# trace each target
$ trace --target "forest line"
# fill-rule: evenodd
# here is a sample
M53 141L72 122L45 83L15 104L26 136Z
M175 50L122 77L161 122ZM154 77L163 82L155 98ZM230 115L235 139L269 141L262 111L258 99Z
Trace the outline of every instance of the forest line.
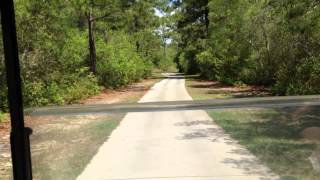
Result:
M39 106L51 104L59 104L72 103L99 93L102 87L111 88L118 88L140 80L149 77L153 68L164 68L168 66L169 62L163 52L164 44L162 36L155 31L161 24L160 18L155 13L155 7L162 5L161 1L146 0L142 1L128 0L68 0L49 1L27 0L16 0L15 4L16 22L23 91L24 106ZM1 47L0 66L0 110L6 111L7 107L7 93L4 64L3 49Z
M203 78L211 80L217 80L229 84L247 84L264 85L271 88L274 94L281 95L291 95L314 94L320 93L320 2L315 0L229 0L178 0L174 2L175 15L171 18L175 21L176 34L175 38L178 44L178 54L175 60L179 65L179 69L184 72L192 74L196 73L200 73Z
M180 71L189 74L199 74L204 79L220 81L229 84L242 84L263 85L270 88L275 95L289 95L316 94L320 92L320 3L316 0L265 0L261 1L249 0L148 0L141 1L135 0L61 0L53 1L15 0L16 21L23 86L24 106L39 106L51 104L59 104L72 103L99 93L102 87L111 88L118 88L140 80L149 77L154 68L168 69L175 63ZM7 109L6 88L3 49L1 47L0 66L0 108L3 112ZM162 16L155 14L156 9L161 12Z

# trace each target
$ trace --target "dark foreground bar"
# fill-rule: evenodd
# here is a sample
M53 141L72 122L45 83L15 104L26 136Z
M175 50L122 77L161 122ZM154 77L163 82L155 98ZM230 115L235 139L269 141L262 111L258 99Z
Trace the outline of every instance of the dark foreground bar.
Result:
M69 115L98 114L109 113L143 112L164 111L191 110L219 109L246 108L272 108L287 107L310 106L320 106L320 96L315 95L313 96L298 96L266 97L248 98L226 99L197 100L193 101L176 101L156 102L112 104L81 105L59 106L55 107L30 108L25 111L26 115L34 116Z

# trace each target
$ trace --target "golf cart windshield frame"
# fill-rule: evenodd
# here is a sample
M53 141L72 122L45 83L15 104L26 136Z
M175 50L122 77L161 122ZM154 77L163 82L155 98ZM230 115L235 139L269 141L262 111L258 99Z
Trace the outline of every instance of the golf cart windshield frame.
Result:
M32 172L31 159L29 137L31 133L31 129L24 126L23 104L21 86L21 82L19 62L18 47L16 34L15 17L14 9L13 0L2 0L0 3L2 30L3 42L5 59L6 73L7 78L8 94L9 105L11 121L11 133L10 135L11 153L13 169L13 174L14 180L32 180Z

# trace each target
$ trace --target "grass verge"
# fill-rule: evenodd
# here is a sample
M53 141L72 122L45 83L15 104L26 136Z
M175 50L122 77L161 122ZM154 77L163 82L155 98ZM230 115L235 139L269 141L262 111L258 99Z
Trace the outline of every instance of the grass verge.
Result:
M79 175L97 152L100 146L106 141L113 130L117 127L124 115L125 114L111 114L107 115L98 115L76 116L38 118L31 121L27 124L33 128L34 133L31 137L32 152L33 174L35 180L40 179L53 180L62 179L60 180L69 179L75 179Z
M319 107L298 107L299 108L263 109L249 109L209 110L208 113L218 125L222 127L232 137L237 140L256 156L265 164L276 173L280 175L281 179L288 180L317 180L320 174L314 168L309 158L316 152L319 152L320 148L319 141L312 141L304 139L301 135L301 132L308 127L320 127L320 114ZM194 79L188 79L186 85L187 89L191 96L195 99L222 98L228 98L235 97L241 93L241 88L237 90L224 89L220 86L198 86L204 82ZM247 89L246 94L251 92Z

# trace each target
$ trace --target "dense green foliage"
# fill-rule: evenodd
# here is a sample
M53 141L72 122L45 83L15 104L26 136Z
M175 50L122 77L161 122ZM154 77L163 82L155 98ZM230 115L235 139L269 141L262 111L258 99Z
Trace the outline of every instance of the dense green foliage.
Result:
M15 4L18 33L19 53L21 61L24 99L26 105L37 105L70 103L97 93L101 86L115 88L123 86L149 76L152 68L156 67L166 70L171 66L173 57L181 71L191 74L198 73L204 78L222 81L230 84L239 83L256 84L269 86L278 94L309 94L320 93L320 20L320 6L317 0L266 0L262 1L246 0L146 0L142 1L132 0L80 0L54 1L16 0ZM1 48L0 67L0 109L6 109L6 94L3 53ZM157 17L154 12L155 7L166 13L162 18ZM173 39L171 44L166 43L169 39ZM96 49L89 51L90 46Z
M151 61L149 62L145 61L135 50L136 47L131 43L128 36L123 33L112 33L111 39L106 43L102 41L98 42L97 46L99 51L98 52L98 76L101 83L106 86L116 88L137 81L150 75L151 73Z
M159 2L150 0L143 1L127 0L116 1L112 0L66 0L49 1L27 0L16 0L15 3L17 31L22 74L24 103L28 106L36 106L50 104L58 104L71 103L95 94L99 92L101 86L115 88L123 86L149 76L153 67L159 65L164 55L158 51L163 49L160 36L155 31L160 25L159 17L155 16L154 9ZM0 109L7 109L3 51L1 48L0 67ZM89 26L88 19L90 17L93 44L96 49L96 66L97 72L91 72L89 44Z
M316 0L266 0L262 1L244 0L186 0L182 1L175 1L176 10L176 31L178 34L179 51L176 60L179 64L180 70L189 73L199 73L205 78L213 80L219 80L231 84L238 82L265 85L273 87L274 92L278 94L309 94L320 93L320 78L319 74L320 68L320 3Z

